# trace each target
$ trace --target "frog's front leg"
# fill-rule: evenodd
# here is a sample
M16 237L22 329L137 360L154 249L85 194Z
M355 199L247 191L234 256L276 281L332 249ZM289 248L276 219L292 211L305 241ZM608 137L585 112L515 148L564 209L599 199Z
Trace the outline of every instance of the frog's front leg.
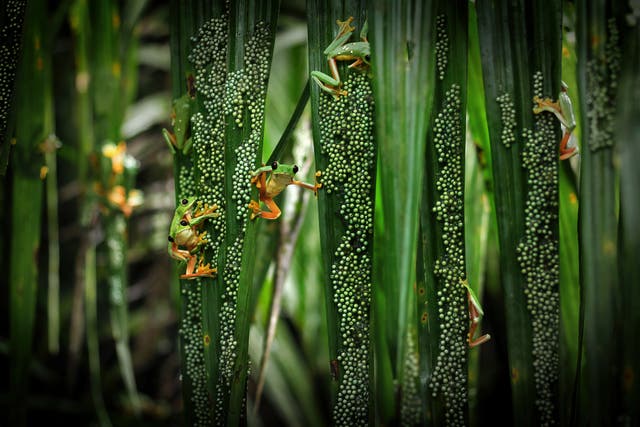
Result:
M168 130L163 128L162 130L163 136L168 145L172 155L175 155L176 151L175 147L177 146L177 142L175 134Z
M347 92L339 87L341 83L338 71L336 62L334 58L330 58L328 62L333 75L332 77L322 72L318 71L312 71L311 74L312 79L317 83L322 90L331 94L337 99L340 95L345 96L347 95Z
M323 54L326 55L329 67L331 72L331 76L319 71L311 71L311 78L317 83L322 90L332 94L336 99L341 95L346 96L347 92L339 88L341 81L336 60L336 56L339 52L340 48L346 43L351 36L355 28L350 25L354 18L350 16L347 20L343 21L338 20L336 21L339 26L339 30L337 35L334 39L324 51Z
M552 112L558 119L564 127L563 137L560 143L560 159L565 160L579 153L578 145L568 147L572 132L576 126L576 122L571 100L567 92L568 86L563 82L561 88L560 94L557 102L554 102L549 98L540 99L542 98L535 96L533 101L538 105L532 109L536 115L544 111Z
M313 191L315 196L317 196L317 190L321 188L322 184L317 181L317 178L321 176L321 171L317 171L315 174L315 180L314 185L308 184L300 181L294 180L292 180L292 184Z
M206 203L203 207L199 207L194 211L193 216L188 216L187 218L189 225L193 226L197 226L205 220L209 218L217 218L220 214L214 211L219 207L215 204L209 207Z
M262 195L264 193L264 189L266 189L266 176L267 172L271 172L273 170L272 166L264 166L251 173L251 178L250 183L255 185Z

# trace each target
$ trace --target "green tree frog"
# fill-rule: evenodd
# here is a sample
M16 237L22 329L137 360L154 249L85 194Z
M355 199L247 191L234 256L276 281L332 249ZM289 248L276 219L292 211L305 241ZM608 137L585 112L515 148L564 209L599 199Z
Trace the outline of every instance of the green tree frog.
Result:
M185 279L192 279L198 277L213 277L217 273L217 269L211 268L209 264L205 264L202 255L196 268L197 254L206 242L206 231L199 232L198 228L207 219L219 216L216 205L210 207L205 205L204 208L196 207L196 197L188 197L181 200L175 211L171 224L168 239L168 252L172 258L187 263L186 272L179 277Z
M367 37L368 26L366 20L363 26L360 35L362 41L347 43L355 28L350 25L354 18L350 16L347 20L343 21L338 20L339 30L337 35L328 47L323 52L327 59L332 76L319 71L312 71L311 76L321 89L331 94L336 98L347 93L344 89L340 89L341 81L337 65L337 61L355 61L349 65L349 68L368 67L370 63L370 46Z
M546 111L553 113L559 120L564 127L564 133L560 145L560 159L565 160L579 153L578 145L570 145L569 143L572 131L576 128L576 121L571 100L567 92L568 86L565 82L561 82L561 89L557 103L548 98L542 99L535 95L534 100L537 104L532 111L536 114Z
M306 189L312 190L316 195L318 190L323 185L317 182L313 185L298 181L293 178L298 171L298 165L279 164L276 160L270 165L264 166L251 173L251 183L256 185L259 191L259 199L268 207L269 211L264 211L260 209L260 203L253 200L249 203L248 208L252 210L251 219L258 217L273 220L277 219L281 215L281 211L273 199L273 198L282 192L287 185L296 185ZM316 178L320 176L321 172L319 171L315 173ZM269 178L265 177L269 172Z
M164 137L173 155L177 150L186 155L190 151L192 144L192 140L189 134L189 122L192 110L193 100L189 93L185 93L184 95L174 101L171 117L172 121L173 132L166 129L162 130Z
M470 325L467 339L470 348L478 346L490 340L490 336L488 333L477 338L474 338L475 333L479 323L484 314L476 294L469 285L467 279L464 280L460 280L460 282L466 289L467 293L469 317L470 319Z

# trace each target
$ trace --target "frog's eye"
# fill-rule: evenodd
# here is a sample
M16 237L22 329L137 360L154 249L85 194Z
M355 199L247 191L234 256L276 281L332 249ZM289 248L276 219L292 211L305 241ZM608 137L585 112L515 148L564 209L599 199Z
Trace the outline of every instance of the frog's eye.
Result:
M170 236L168 236L168 241L170 242L174 242L174 239Z
M271 166L273 170L277 169L278 166L278 162L276 161L274 161Z
M297 165L294 165L293 168L293 173L295 174L297 173L299 169Z
M181 226L186 226L188 225L188 221L184 220L181 220L180 223Z
M188 199L184 198L186 199L182 199L181 204L183 205L187 205L188 203Z

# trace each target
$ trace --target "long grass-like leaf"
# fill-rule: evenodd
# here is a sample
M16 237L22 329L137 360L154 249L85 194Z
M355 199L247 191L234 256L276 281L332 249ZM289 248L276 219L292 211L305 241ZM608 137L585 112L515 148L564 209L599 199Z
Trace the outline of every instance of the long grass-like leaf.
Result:
M74 385L83 341L85 321L84 296L87 278L85 271L95 271L95 232L91 232L94 226L95 208L93 200L89 195L89 190L92 186L89 176L89 158L94 146L91 97L89 91L91 76L89 56L90 49L89 40L89 31L90 25L87 0L75 0L71 7L69 14L69 21L74 43L74 59L76 66L73 109L77 122L77 156L79 160L76 164L77 172L77 179L82 192L78 207L80 214L80 224L83 231L76 256L74 294L69 332L69 359L67 365L68 385Z
M131 354L129 347L127 285L127 219L140 200L133 187L138 166L136 160L126 152L126 143L121 140L120 130L124 115L124 108L130 99L124 81L135 81L134 77L129 74L132 70L128 58L120 50L121 16L117 2L109 1L89 4L89 11L92 27L91 37L92 53L92 75L101 82L91 86L95 126L95 136L98 148L99 169L96 178L96 187L97 199L103 213L102 219L106 233L105 245L98 250L105 250L108 261L105 278L109 288L109 299L111 330L116 348L121 375L134 411L138 412L140 408ZM130 44L127 50L136 52Z
M560 68L561 15L560 2L554 2L548 10L521 2L488 2L477 5L485 87L487 116L491 141L496 210L500 245L500 262L505 298L512 394L515 422L521 425L552 422L556 415L558 363L558 298L557 164L556 125L548 115L532 116L533 96L555 97L559 86ZM543 44L548 48L535 48Z
M188 280L179 280L174 276L172 283L179 292L180 298L180 325L179 346L181 354L181 366L183 410L185 423L189 425L207 425L211 423L209 397L203 348L202 317L202 293ZM185 138L194 138L194 130L190 125L191 117L196 111L187 111L186 114L179 111L181 99L188 100L193 91L193 72L189 56L192 45L191 38L196 32L202 21L211 17L198 14L198 8L203 5L199 1L188 5L176 0L170 2L170 42L173 103L173 131L176 135L180 126L184 127ZM191 153L175 148L173 155L175 195L176 205L180 200L197 194L193 177L193 163ZM177 117L178 113L185 117Z
M321 89L316 81L312 82L311 94L312 116L316 168L322 171L318 203L322 256L325 272L325 296L328 324L330 361L332 380L332 423L338 425L361 425L371 422L373 413L372 397L370 331L374 202L375 198L376 150L371 82L367 74L370 70L366 63L359 69L347 70L345 61L338 59L341 93L333 95ZM366 35L362 31L366 21L365 2L355 1L338 4L322 1L310 1L308 5L309 39L309 61L311 72L328 73L327 59L334 53L325 51L339 33L352 36L345 43L366 43ZM358 50L354 55L368 61L367 53Z
M616 123L616 140L619 141L621 187L621 216L622 222L621 245L622 249L621 268L620 296L624 302L621 306L622 310L623 332L622 341L624 345L622 353L622 394L623 402L622 411L623 419L630 425L640 424L640 409L637 404L640 399L640 388L634 378L640 370L640 359L637 357L640 351L639 341L636 337L636 332L640 326L640 312L637 308L637 303L640 299L640 264L636 258L640 251L640 227L637 219L640 215L640 202L637 185L640 180L639 168L637 166L640 161L640 123L637 119L640 109L638 101L640 94L640 29L636 20L636 25L628 32L624 46L625 54L621 62L621 71L618 96L619 108Z
M484 92L477 27L477 18L474 5L469 4L468 35L467 112L468 116L467 125L465 167L465 251L468 276L473 279L469 284L479 298L483 295L490 243L489 238L490 231L495 222L493 211L493 198L491 178L489 139L484 101ZM479 403L479 385L482 381L484 372L479 369L480 355L486 347L484 346L478 351L471 351L469 357L469 392L470 420L475 420L484 412ZM496 334L480 324L478 328L486 333ZM496 313L486 313L492 320ZM487 345L495 346L495 341Z
M533 413L534 390L531 380L531 354L526 352L532 336L525 307L524 297L520 284L524 282L519 266L513 256L516 251L518 241L524 227L523 175L519 165L517 149L508 149L501 140L505 129L513 129L510 135L515 136L517 126L515 122L506 123L501 120L501 106L495 101L505 93L510 94L511 102L515 102L515 88L511 42L518 43L517 36L505 37L497 34L510 34L510 9L504 3L481 3L476 6L485 85L486 106L488 126L491 139L495 202L500 244L500 263L506 298L506 317L510 326L508 330L510 347L509 357L512 382L512 395L514 410L524 420L531 420Z
M421 365L428 370L420 372L423 406L429 408L423 416L431 415L433 424L463 425L468 421L467 368L467 336L469 321L467 305L467 291L461 282L467 278L465 255L464 218L465 154L467 71L467 11L468 3L461 1L440 4L437 10L435 48L436 78L430 127L427 136L424 179L420 222L422 249L423 276L417 282L417 315L419 319L421 353L431 360ZM431 396L438 394L437 404Z
M432 38L435 19L434 2L418 2L410 1L392 2L374 1L370 7L369 23L372 30L372 68L374 75L374 95L376 102L376 135L379 142L380 167L379 184L383 213L378 217L384 221L384 231L376 243L376 251L384 252L384 257L377 260L374 293L374 321L376 336L376 389L378 422L386 424L392 422L400 411L400 396L406 393L407 399L416 386L412 384L415 378L404 381L405 364L409 353L406 348L410 338L409 325L416 323L413 289L416 277L415 260L418 243L418 225L421 188L425 166L425 141L433 91L433 80L435 69Z
M620 366L618 341L620 305L619 293L620 289L617 255L618 245L618 173L615 163L615 119L617 108L617 87L620 71L622 16L618 15L618 5L603 1L582 1L577 4L578 85L580 96L580 109L583 117L580 186L579 228L580 248L580 277L584 301L584 350L585 368L582 379L583 395L580 418L592 423L603 425L615 422L620 402L620 394L616 392L617 376Z
M34 1L28 6L25 21L25 44L19 67L19 78L17 84L16 122L15 135L16 146L12 156L13 188L11 207L12 237L10 245L9 296L11 351L9 365L12 399L11 424L17 426L26 425L27 410L26 406L29 380L28 376L33 346L38 276L37 255L40 242L40 231L43 185L40 175L40 167L43 163L41 145L51 130L46 128L48 124L45 117L52 105L49 101L33 105L32 98L47 99L51 74L50 44L45 41L44 29L47 15L45 3Z
M44 165L41 169L41 178L45 179L46 198L47 238L48 245L47 282L48 287L47 302L48 347L50 352L55 354L59 352L60 330L60 245L58 226L58 204L57 151L62 145L55 135L54 112L53 84L46 86L46 92L43 101L48 104L45 108L45 128L51 130L51 134L46 139L41 146L44 154ZM71 1L64 1L56 10L52 20L52 31L57 32L63 17L68 11Z
M205 365L209 379L208 390L211 397L216 423L236 424L245 418L246 381L248 366L248 341L255 247L256 221L250 221L247 206L254 193L249 180L250 172L260 166L266 88L279 2L254 2L231 3L228 7L214 4L213 19L204 22L197 35L197 41L191 55L195 73L195 84L199 111L192 119L194 142L195 190L200 200L211 206L216 205L220 216L207 228L214 240L207 247L207 261L217 266L218 274L215 279L202 279L202 338L204 345ZM207 423L206 414L199 414L201 423Z
M100 427L107 427L111 426L111 421L105 406L102 390L101 370L100 366L99 335L97 289L95 247L88 249L85 257L86 267L84 271L84 282L85 288L84 299L84 303L86 323L86 331L91 392L95 409Z
M559 199L560 289L560 314L561 318L560 331L560 421L561 425L569 425L572 412L576 410L575 405L576 379L576 365L579 361L579 336L580 292L579 269L578 236L578 198L577 180L572 165L579 164L580 160L578 156L568 162L563 162L560 169ZM570 42L565 35L563 42L562 73L562 79L569 87L569 94L572 99L577 99L578 91L576 80L576 64L575 41ZM573 104L578 127L572 133L578 141L581 133L581 119L578 102ZM567 10L564 14L570 16L572 11Z
M60 255L58 223L58 204L57 171L57 160L56 151L59 147L59 142L56 136L52 134L46 140L45 162L46 172L47 239L48 243L48 295L47 299L48 331L48 346L51 353L58 353L59 349L60 333ZM53 100L48 98L49 102ZM53 129L53 125L49 128Z

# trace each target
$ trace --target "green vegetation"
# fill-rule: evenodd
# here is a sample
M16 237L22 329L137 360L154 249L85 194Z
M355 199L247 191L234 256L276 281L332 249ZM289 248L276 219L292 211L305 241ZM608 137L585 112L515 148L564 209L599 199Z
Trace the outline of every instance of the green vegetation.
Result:
M9 380L0 390L3 424L21 426L48 423L115 425L409 425L638 425L638 364L640 208L637 192L639 151L640 10L635 2L498 0L493 2L346 0L145 1L8 1L0 10L0 171L0 267L4 322L0 322L0 352ZM578 154L560 160L562 138Z

